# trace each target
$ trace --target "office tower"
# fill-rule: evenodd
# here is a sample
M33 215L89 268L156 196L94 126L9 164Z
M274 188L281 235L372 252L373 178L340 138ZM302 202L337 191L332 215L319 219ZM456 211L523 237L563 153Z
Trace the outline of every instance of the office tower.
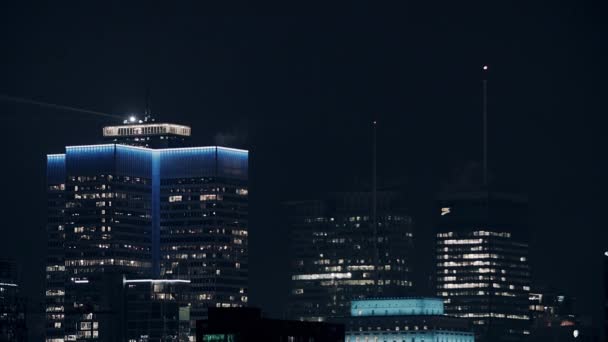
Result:
M398 192L388 191L377 191L377 235L374 231L371 216L372 193L368 192L334 193L321 200L315 200L290 202L286 204L291 238L291 292L289 302L289 314L293 319L321 321L348 316L351 301L365 298L381 296L400 296L407 295L412 287L411 268L412 238L412 220L404 208L403 200Z
M475 338L469 323L466 319L450 317L444 314L444 305L442 299L438 298L408 297L407 298L373 299L352 301L350 312L351 316L344 320L346 333L346 342L367 341L434 341L451 342L474 342Z
M95 286L105 286L109 274L117 274L131 279L146 278L185 279L191 281L189 293L193 319L205 317L208 306L244 306L247 301L247 206L248 151L222 147L194 147L152 148L133 145L143 142L151 145L168 137L152 129L158 124L143 124L129 120L125 126L104 127L104 135L109 131L117 131L116 143L81 146L66 146L65 153L48 155L47 162L49 256L47 260L47 342L84 339L97 335L100 340L109 340L100 334L104 328L101 321L95 321L97 296ZM81 322L98 322L98 331L83 332L79 327ZM180 145L179 134L168 140ZM190 136L188 128L180 133Z
M20 287L17 278L17 267L13 260L1 259L0 262L0 341L4 341L25 342L27 338L26 320L25 313L25 301L20 292Z
M311 341L344 342L344 329L342 325L323 322L307 322L272 319L264 318L258 308L210 308L208 319L197 321L196 335L197 341L210 342L238 342L261 341L280 341L307 342Z
M437 295L444 299L446 314L471 319L475 326L475 331L480 341L519 341L529 334L530 317L529 308L530 278L528 257L527 200L511 195L484 191L467 193L449 194L441 198L437 216L436 237L436 287Z

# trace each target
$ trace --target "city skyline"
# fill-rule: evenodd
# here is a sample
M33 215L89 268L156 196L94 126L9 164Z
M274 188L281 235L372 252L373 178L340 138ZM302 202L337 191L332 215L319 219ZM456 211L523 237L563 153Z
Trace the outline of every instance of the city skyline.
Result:
M310 12L291 5L263 6L261 10L247 4L239 14L225 15L218 8L192 7L81 6L2 4L2 33L7 46L1 60L0 94L101 112L121 117L116 119L9 101L0 101L6 168L2 171L6 196L0 200L6 219L0 241L1 256L15 258L21 268L21 291L28 296L30 313L42 315L46 211L44 155L62 151L63 146L101 144L101 128L119 125L133 113L142 119L149 108L158 120L191 126L193 146L221 145L250 151L250 305L260 307L274 317L284 317L289 294L288 229L280 217L281 204L289 200L314 199L332 191L369 191L371 184L371 121L378 121L378 186L398 186L405 194L414 222L416 264L413 284L416 292L432 289L436 206L438 194L478 182L482 167L482 65L489 64L488 113L488 163L490 180L506 192L524 194L529 198L530 267L533 287L549 285L577 298L577 311L592 317L597 330L602 321L602 256L608 245L608 232L602 227L607 164L604 160L606 106L604 102L607 48L603 42L606 31L600 4L529 4L523 7L482 3L435 6L420 4L379 5L357 2L346 5L331 4Z

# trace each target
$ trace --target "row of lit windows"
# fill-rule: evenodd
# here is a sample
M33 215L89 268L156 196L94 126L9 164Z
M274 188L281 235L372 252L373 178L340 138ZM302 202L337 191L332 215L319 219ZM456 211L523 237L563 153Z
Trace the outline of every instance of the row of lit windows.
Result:
M63 265L54 265L50 266L47 266L46 269L47 272L61 272L65 271L65 266Z
M481 288L485 288L490 287L490 283L485 282L483 283L446 283L437 285L438 288L447 289L464 289ZM520 289L520 288L525 291L529 291L531 287L524 285L523 286L512 284L508 284L510 285L495 283L491 283L492 288L507 288L511 290Z
M453 259L486 259L490 258L494 259L505 258L502 256L500 256L496 254L486 253L467 253L469 254L464 254L452 255L448 254L440 255L437 256L437 259L442 259L446 260Z
M117 259L80 259L78 260L66 260L66 266L86 266L109 265L127 266L134 267L147 267L151 266L150 262L146 262L133 260Z
M484 236L503 237L507 238L511 237L511 234L507 232L502 232L482 231L476 231L472 232L473 237L474 236ZM453 237L457 236L457 234L453 232L444 232L442 233L437 233L437 237L440 238L444 238Z
M332 279L349 279L352 277L352 273L349 272L345 273L332 273L310 274L293 275L291 280L309 280Z
M60 289L55 289L51 290L47 290L45 293L46 296L49 297L59 296L63 296L65 295L65 291Z
M511 263L507 264L506 262L486 261L477 260L475 261L468 261L456 262L452 261L446 262L441 262L437 263L437 267L460 267L481 266L499 266L515 268L526 268L527 264L515 264Z
M449 239L447 240L441 240L436 243L439 245L456 245L475 244L481 244L485 242L487 242L487 240L481 239Z
M517 315L511 314L497 313L491 312L493 313L470 313L456 314L454 315L458 317L475 318L491 318L489 317L498 318L504 318L522 320L528 320L530 319L529 315Z

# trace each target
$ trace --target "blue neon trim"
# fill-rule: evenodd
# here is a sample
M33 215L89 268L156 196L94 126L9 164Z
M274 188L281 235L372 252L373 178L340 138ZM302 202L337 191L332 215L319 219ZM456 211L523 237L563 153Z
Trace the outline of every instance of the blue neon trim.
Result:
M65 154L51 154L47 156L47 167L46 172L47 184L52 185L65 183L66 177L66 169Z

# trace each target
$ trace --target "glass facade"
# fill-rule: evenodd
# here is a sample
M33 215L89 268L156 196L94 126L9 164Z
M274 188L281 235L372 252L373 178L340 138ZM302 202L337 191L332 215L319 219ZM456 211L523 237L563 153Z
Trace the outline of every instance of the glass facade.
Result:
M444 299L446 313L457 317L470 318L475 325L476 333L481 341L516 341L524 339L530 332L529 294L530 290L530 275L528 257L528 240L526 220L527 214L527 203L525 199L510 195L484 192L449 195L443 198L438 212L436 242L436 294Z
M291 291L289 303L289 314L291 318L300 320L323 321L350 315L350 301L380 296L399 296L409 293L412 286L410 263L412 248L412 221L404 207L400 196L397 192L379 191L377 203L378 207L378 228L375 242L371 213L371 193L367 192L331 194L326 200L303 201L287 203L291 237Z
M248 151L219 147L153 149L129 145L103 144L86 146L67 146L64 154L47 155L48 216L48 241L46 309L47 315L47 341L91 339L112 340L102 334L104 321L96 317L99 307L96 286L105 286L105 274L118 274L132 278L156 278L187 279L193 282L188 297L193 308L192 319L204 318L208 306L241 306L247 303L247 200Z

